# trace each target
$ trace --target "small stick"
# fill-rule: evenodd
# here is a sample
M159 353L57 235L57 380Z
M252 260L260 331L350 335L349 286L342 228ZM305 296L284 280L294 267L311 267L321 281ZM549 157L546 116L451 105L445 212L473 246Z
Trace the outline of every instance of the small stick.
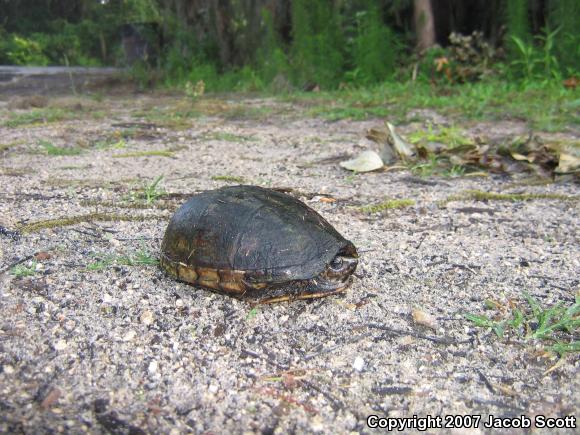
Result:
M344 345L349 345L357 342L372 335L370 332L366 334L362 334L344 342L344 343L337 344L306 355L302 358L306 361L314 358L319 355L332 352Z
M81 230L74 228L71 229L71 230L78 233L82 234L87 235L94 238L101 238L101 235L93 233L86 231Z
M400 330L392 328L380 324L372 323L367 324L362 326L364 326L389 332L399 335L408 335L427 340L440 344L444 344L449 345L469 343L473 341L473 339L459 341L446 337L440 337L430 336L418 333L411 331Z
M481 381L483 381L483 382L491 393L495 394L496 392L493 386L484 374L479 369L475 369L478 374Z
M34 253L33 255L29 255L8 265L2 269L0 270L0 274L2 274L14 267L31 259L34 257Z

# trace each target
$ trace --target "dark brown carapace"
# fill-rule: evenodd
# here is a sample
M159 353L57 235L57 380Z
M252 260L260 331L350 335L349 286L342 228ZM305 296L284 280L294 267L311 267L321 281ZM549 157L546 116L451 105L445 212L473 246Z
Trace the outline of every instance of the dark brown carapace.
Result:
M350 283L358 262L356 247L343 237L319 214L295 198L275 191L254 186L235 186L202 193L194 196L177 211L169 223L162 244L160 264L168 273L180 280L243 299L263 303L322 297L344 291Z

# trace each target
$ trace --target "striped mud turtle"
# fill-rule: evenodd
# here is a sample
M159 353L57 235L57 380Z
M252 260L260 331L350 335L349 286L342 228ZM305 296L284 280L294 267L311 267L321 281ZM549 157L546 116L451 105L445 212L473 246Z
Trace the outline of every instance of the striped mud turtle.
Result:
M255 186L234 186L201 193L194 196L178 209L167 227L162 244L160 264L169 274L180 280L242 299L263 303L322 297L344 291L351 281L358 262L358 255L355 246L343 237L319 214L298 200L286 194Z

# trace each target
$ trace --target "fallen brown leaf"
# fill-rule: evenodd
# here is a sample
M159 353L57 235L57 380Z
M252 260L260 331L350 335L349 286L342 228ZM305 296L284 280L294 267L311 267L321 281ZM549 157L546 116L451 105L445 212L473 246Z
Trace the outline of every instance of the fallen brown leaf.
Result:
M54 387L50 391L42 401L40 406L45 410L49 408L57 402L60 397L61 397L62 393L59 388Z

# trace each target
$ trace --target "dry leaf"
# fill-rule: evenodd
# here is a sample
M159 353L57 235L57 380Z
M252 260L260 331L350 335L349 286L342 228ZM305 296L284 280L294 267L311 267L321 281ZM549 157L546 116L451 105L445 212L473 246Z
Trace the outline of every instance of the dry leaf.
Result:
M364 151L355 158L350 160L345 161L340 163L340 166L344 168L352 171L361 172L368 172L373 171L379 169L383 167L383 162L380 156L376 152L372 151Z
M389 142L394 148L400 157L404 159L409 158L415 155L414 146L409 143L405 141L396 133L393 125L387 121L385 123L389 131L391 140Z
M501 384L495 384L492 386L504 394L508 396L514 397L518 395L513 389L505 385Z
M51 254L47 252L43 251L42 251L35 254L34 257L36 260L41 261L47 260L51 258Z
M412 309L412 316L415 323L432 329L437 329L437 324L436 319L430 314L418 309Z
M42 401L40 406L44 409L48 409L49 408L56 403L61 396L62 395L61 391L57 388L55 387L50 390L50 391Z
M570 173L577 172L580 168L580 157L571 153L567 152L561 152L559 158L559 162L558 166L554 172L561 173Z

